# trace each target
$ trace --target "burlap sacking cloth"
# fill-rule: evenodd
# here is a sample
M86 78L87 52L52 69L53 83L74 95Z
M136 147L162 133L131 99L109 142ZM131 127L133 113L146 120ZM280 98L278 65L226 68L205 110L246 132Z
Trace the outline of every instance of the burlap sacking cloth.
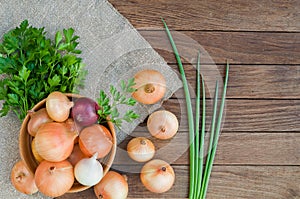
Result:
M80 36L78 48L83 51L81 55L88 71L84 89L80 89L80 94L97 99L101 88L108 92L109 85L118 86L120 81L129 79L138 71L145 68L158 70L167 78L167 92L163 101L169 98L181 85L181 83L177 76L160 56L153 50L149 44L137 31L108 1L102 0L93 0L89 1L71 0L64 1L58 0L1 0L0 5L0 38L2 38L3 34L13 28L17 27L24 19L28 19L30 25L37 27L44 27L50 37L53 39L56 31L71 27L75 28L75 34ZM21 123L12 112L9 115L0 119L0 138L1 142L0 149L0 198L6 199L29 198L48 198L40 193L29 196L20 193L15 190L10 181L10 173L13 166L20 158L18 144L18 136ZM154 105L146 105L138 104L132 108L142 117L132 123L123 123L121 130L117 130L118 143L134 130L134 128L152 112L161 106L161 102ZM120 106L120 112L122 115L128 108Z

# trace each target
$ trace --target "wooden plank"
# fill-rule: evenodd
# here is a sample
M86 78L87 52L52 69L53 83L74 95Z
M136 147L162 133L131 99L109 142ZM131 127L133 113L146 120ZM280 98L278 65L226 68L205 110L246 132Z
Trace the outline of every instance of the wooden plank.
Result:
M227 98L235 98L268 99L266 98L279 99L300 99L300 65L231 65L229 75L229 80L227 94ZM225 65L201 65L201 73L204 78L206 86L211 89L215 89L215 83L218 78L219 82L224 82L225 71ZM184 67L187 79L191 87L195 93L196 81L196 72L195 65L187 64ZM184 97L183 91L178 91L175 97ZM171 67L177 72L178 70L178 66L172 63ZM211 97L207 91L206 96Z
M299 54L300 50L300 33L286 33L256 32L231 32L187 31L173 31L172 34L180 55L185 59L182 60L186 63L196 63L198 51L201 50L203 63L225 63L227 59L231 64L299 64L300 62ZM176 61L168 38L164 30L160 31L143 30L138 32L165 58L168 63L176 63Z
M300 198L300 167L298 166L214 166L212 171L211 178L208 190L207 199L226 199L239 198L243 199L264 198L280 199L285 198ZM168 192L161 194L155 194L146 190L141 183L138 173L131 174L127 174L129 186L129 198L188 198L188 186L189 182L188 173L188 166L177 166L173 166L175 171L176 177L175 184ZM85 191L73 194L66 194L63 196L57 198L59 199L65 199L76 198L78 199L95 198L95 196L92 188ZM119 166L119 173L126 165L124 166Z
M166 19L171 28L183 30L224 30L247 31L300 31L300 17L299 12L300 4L298 0L286 1L258 0L251 1L235 0L236 1L228 0L221 1L215 0L205 1L189 0L185 1L175 0L170 1L166 0L155 1L155 0L144 1L134 0L129 1L125 0L109 0L123 16L124 15L136 28L153 27L162 27L160 16Z
M260 131L269 132L300 132L300 127L299 119L300 115L300 100L256 100L240 99L242 100L227 99L226 101L223 119L222 131L231 132L262 132ZM188 131L186 108L184 99L176 98L178 99L170 99L163 104L162 108L173 112L177 117L180 123L179 127L180 131ZM212 100L207 100L207 120L206 129L209 130L212 107ZM137 131L145 131L147 130L144 123L143 123L136 128Z
M215 164L238 165L300 165L300 133L222 133L220 137L215 160ZM168 162L178 165L189 164L189 158L188 151L189 143L188 132L178 132L174 138L168 141L155 139L147 132L134 132L118 146L114 164L118 165L121 164L139 164L128 157L126 149L127 143L134 137L145 137L151 140L154 144L156 148L156 153L154 158L163 159ZM207 133L205 143L206 143L205 147L207 150L207 145L209 138L209 133ZM207 153L205 150L205 157Z

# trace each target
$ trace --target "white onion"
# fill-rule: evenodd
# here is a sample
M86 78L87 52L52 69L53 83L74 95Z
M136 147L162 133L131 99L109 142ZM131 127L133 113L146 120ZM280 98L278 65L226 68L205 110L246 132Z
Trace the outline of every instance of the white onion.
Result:
M79 161L75 166L74 172L76 180L81 184L87 186L92 186L97 184L102 179L103 175L103 168L101 164L97 159L97 153L96 153L90 158L84 158Z

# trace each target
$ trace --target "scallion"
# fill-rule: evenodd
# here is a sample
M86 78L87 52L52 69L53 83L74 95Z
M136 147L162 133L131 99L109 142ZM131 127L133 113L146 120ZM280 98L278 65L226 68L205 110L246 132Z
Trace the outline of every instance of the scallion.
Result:
M205 94L205 90L204 79L202 78L202 123L202 128L201 133L199 138L200 106L200 52L198 55L197 68L196 109L195 124L194 128L194 122L193 113L190 94L188 89L188 85L184 70L177 48L170 32L167 25L163 19L162 20L174 52L179 68L183 84L185 94L188 118L189 133L190 153L190 182L189 199L205 199L206 195L211 172L215 156L220 133L222 119L225 102L227 88L229 69L229 64L227 63L225 80L224 87L218 118L217 123L216 122L217 109L218 103L218 95L219 85L217 80L216 84L213 109L213 114L211 124L210 138L207 159L205 169L203 169L204 159L204 149L205 127L206 111Z
M221 127L222 119L225 103L227 88L228 80L229 68L229 64L227 61L225 80L224 87L221 102L220 107L217 124L216 123L216 128L213 134L213 142L211 150L208 151L208 156L204 175L203 182L203 186L201 187L201 191L200 198L203 199L206 197L207 190L211 172L212 170L214 160L218 143L219 139L220 131ZM218 82L216 86L215 99L215 104L217 103L217 95L218 91L217 90L218 86ZM214 105L214 112L215 112L217 108L216 105ZM214 124L215 122L216 121L212 121L212 124Z
M185 74L183 66L176 46L171 34L164 20L162 19L164 25L171 44L178 64L183 84L184 91L186 100L187 112L188 119L189 133L189 140L190 148L189 152L190 158L190 184L194 186L195 180L195 161L194 140L195 134L194 127L194 123L192 107L190 93L189 94L188 83ZM190 186L189 194L190 196L194 195L194 191L193 186Z

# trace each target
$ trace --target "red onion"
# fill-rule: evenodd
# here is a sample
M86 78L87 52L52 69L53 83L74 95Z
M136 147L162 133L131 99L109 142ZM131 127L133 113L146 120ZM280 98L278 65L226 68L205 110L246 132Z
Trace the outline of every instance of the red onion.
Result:
M72 118L73 118L76 124L82 127L91 125L97 122L99 116L98 116L97 112L99 109L98 103L89 98L85 97L81 97L76 100L74 106L71 111Z

